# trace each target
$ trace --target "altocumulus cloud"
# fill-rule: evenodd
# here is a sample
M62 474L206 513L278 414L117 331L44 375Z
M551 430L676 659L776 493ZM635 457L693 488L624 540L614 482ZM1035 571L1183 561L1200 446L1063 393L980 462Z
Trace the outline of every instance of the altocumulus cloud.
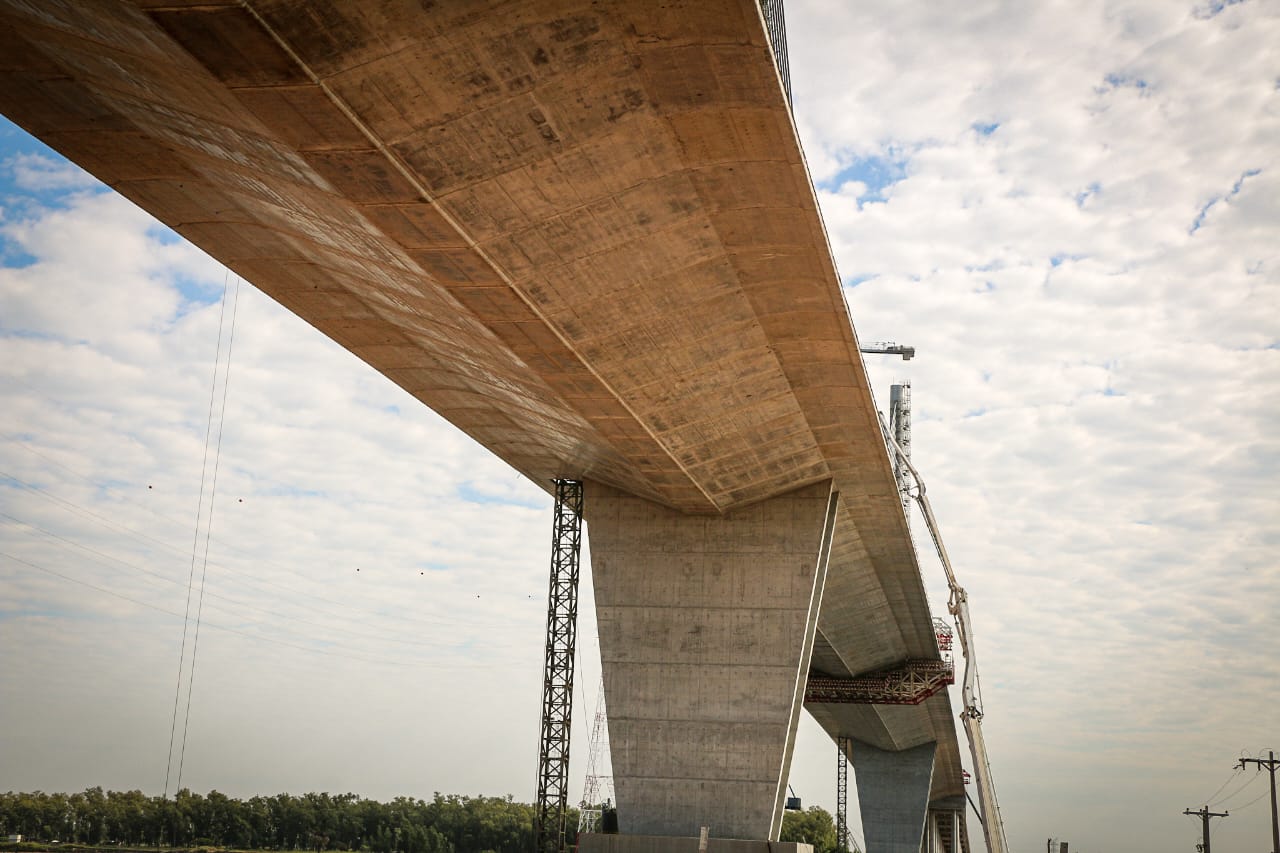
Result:
M1241 751L1275 745L1278 640L1272 627L1280 598L1275 552L1280 506L1270 485L1280 465L1275 423L1280 382L1280 162L1280 21L1275 4L1085 3L1067 9L1038 4L789 4L797 116L854 318L863 339L895 339L919 348L910 365L868 361L879 389L900 377L914 383L916 451L974 606L995 768L1012 844L1028 848L1055 834L1083 849L1155 850L1195 839L1180 810L1212 795ZM1220 843L1263 843L1269 830L1264 804L1254 803L1215 830ZM893 180L869 188L864 163L900 162ZM1258 793L1254 789L1224 803L1237 809Z

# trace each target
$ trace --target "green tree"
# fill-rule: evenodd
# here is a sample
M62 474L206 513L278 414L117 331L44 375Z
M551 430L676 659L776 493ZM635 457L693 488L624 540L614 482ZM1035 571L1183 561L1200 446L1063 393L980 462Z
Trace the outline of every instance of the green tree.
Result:
M803 811L785 811L780 837L780 841L809 843L814 846L815 853L834 853L838 850L835 825L831 814L817 805Z

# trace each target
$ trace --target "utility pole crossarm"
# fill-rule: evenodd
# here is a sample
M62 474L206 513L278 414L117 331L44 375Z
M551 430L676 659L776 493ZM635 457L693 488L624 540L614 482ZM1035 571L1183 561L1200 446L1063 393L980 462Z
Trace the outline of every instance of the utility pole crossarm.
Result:
M1210 846L1210 835L1209 822L1211 817L1224 817L1229 816L1229 812L1218 813L1210 812L1206 806L1201 809L1193 812L1189 809L1184 809L1184 814L1190 816L1199 816L1202 820L1202 844L1200 847L1203 853L1211 853Z

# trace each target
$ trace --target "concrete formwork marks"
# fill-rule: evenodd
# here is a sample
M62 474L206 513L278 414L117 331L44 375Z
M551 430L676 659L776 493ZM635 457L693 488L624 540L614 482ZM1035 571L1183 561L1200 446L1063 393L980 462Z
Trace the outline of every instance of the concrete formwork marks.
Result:
M624 833L695 837L703 824L721 838L776 838L781 808L779 789L785 782L800 704L797 685L807 672L835 501L829 482L809 487L715 518L689 516L588 481L586 503L619 823Z

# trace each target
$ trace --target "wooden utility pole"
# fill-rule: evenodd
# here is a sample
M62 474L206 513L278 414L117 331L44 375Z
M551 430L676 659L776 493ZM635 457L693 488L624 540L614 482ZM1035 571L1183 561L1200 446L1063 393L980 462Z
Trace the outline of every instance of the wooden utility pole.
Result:
M1253 758L1249 759L1241 758L1237 767L1243 770L1247 763L1256 763L1260 769L1265 767L1269 770L1270 776L1271 811L1273 843L1272 853L1280 853L1280 822L1277 818L1276 770L1280 763L1275 757L1274 751L1269 751L1267 759Z
M1185 815L1192 815L1201 817L1202 821L1202 849L1203 853L1211 853L1210 846L1210 837L1209 822L1211 817L1224 817L1229 816L1229 812L1219 813L1214 813L1209 811L1207 805L1200 810L1194 812L1188 809L1183 810Z

